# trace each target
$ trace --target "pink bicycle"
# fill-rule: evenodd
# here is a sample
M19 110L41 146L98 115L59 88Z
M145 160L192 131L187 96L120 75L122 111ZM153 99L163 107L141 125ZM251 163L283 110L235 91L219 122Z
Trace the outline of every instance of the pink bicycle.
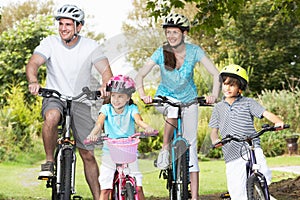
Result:
M152 136L157 136L159 131L155 131L152 133L145 133L143 132L137 133L127 138L120 138L116 139L110 138L105 135L100 136L96 143L103 142L105 139L112 159L116 164L116 169L113 182L113 187L111 195L111 200L139 200L139 197L137 191L136 178L129 175L129 170L128 164L136 161L137 157L137 148L141 138ZM90 140L85 140L85 144L91 144Z

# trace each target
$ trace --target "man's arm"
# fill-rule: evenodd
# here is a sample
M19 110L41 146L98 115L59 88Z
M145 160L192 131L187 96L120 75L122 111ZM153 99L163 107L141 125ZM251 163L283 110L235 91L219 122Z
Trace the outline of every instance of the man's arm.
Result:
M113 76L109 62L107 58L106 58L99 61L95 64L95 67L100 74L101 74L102 78L102 86L100 88L101 96L103 97L107 97L109 94L109 92L106 92L106 85L110 78Z
M36 95L38 94L38 91L40 87L38 80L38 71L39 67L45 63L45 59L41 56L37 54L33 54L30 59L27 65L26 66L26 76L28 83L28 87L31 94Z

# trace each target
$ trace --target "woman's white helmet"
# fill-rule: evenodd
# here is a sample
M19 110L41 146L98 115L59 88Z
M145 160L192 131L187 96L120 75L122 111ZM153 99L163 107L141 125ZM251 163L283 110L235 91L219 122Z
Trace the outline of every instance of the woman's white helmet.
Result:
M72 5L67 4L58 9L56 15L55 14L55 19L58 20L61 18L67 18L72 19L77 22L82 23L80 24L84 25L84 19L85 15L83 11L77 7L78 6Z

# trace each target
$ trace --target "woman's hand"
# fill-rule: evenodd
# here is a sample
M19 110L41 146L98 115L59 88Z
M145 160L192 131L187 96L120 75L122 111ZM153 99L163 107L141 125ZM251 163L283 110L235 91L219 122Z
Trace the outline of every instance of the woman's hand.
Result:
M206 99L206 103L209 104L214 104L215 103L217 98L214 96L207 96Z
M140 98L142 99L145 104L149 104L152 103L152 97L150 96L141 96Z

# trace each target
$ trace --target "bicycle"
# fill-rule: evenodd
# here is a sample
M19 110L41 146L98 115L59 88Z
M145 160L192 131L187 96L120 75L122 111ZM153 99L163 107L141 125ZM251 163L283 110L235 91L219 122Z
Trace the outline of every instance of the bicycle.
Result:
M114 175L113 186L111 197L112 200L138 200L140 199L137 191L136 178L129 175L128 164L136 161L137 157L137 148L141 138L152 136L157 136L159 132L155 130L153 133L146 133L142 132L136 133L129 137L113 139L108 137L106 134L101 134L97 140L96 144L101 144L105 140L106 140L108 148L110 152L110 155L114 163L116 163L116 170ZM92 142L87 139L83 142L87 145L92 144Z
M259 171L260 167L261 166L257 163L256 158L254 147L253 139L258 138L263 134L266 132L271 131L275 131L280 130L280 127L268 126L270 125L265 124L260 131L254 134L248 136L236 135L228 135L225 137L220 141L215 144L212 145L212 148L217 148L222 146L232 141L241 142L248 144L249 145L245 145L248 150L248 153L249 157L246 164L247 182L246 180L247 198L250 200L270 200L270 195L266 179L264 175ZM289 124L285 124L283 128L289 128Z
M167 179L167 185L166 187L169 191L169 198L172 200L186 200L190 197L189 190L190 179L189 174L189 149L190 145L188 141L183 137L182 128L182 112L183 108L188 107L194 104L198 104L200 106L212 106L206 103L205 97L198 97L189 103L173 102L166 97L158 96L154 98L151 105L156 106L162 106L165 104L178 108L177 127L174 127L174 131L170 149L170 154L171 165L166 169L161 171L159 177L163 176L164 179Z
M57 141L57 145L55 151L54 173L52 177L47 177L39 176L38 180L47 180L46 187L52 189L52 200L70 200L72 195L76 193L75 188L75 178L76 156L76 142L72 139L71 124L71 106L73 100L78 100L81 98L85 98L89 100L96 100L101 96L100 91L90 91L89 87L84 87L79 95L75 97L67 96L62 94L57 91L52 89L40 88L38 95L42 97L47 98L54 97L66 102L66 106L63 113L62 119L62 123L58 125L58 133L60 137ZM73 196L73 199L83 199L79 196Z

